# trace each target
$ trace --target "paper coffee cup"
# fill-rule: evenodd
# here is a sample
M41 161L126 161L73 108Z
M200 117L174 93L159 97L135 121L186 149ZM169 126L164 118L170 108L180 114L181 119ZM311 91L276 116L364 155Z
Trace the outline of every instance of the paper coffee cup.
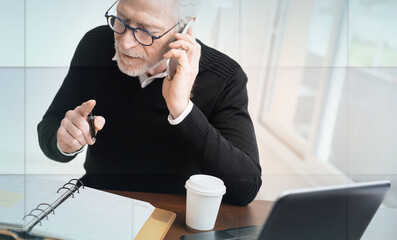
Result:
M226 192L226 188L222 180L216 177L211 176L207 175L199 174L191 176L186 182L185 187L187 189L186 208L186 225L190 228L197 231L208 231L213 229L215 224L221 202L223 196Z

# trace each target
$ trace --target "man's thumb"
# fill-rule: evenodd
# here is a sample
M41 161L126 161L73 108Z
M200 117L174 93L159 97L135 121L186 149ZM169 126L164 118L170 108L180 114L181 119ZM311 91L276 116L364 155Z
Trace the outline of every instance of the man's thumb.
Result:
M106 121L104 120L106 119L101 116L95 116L94 121L95 130L99 130L98 131L103 129L104 126Z

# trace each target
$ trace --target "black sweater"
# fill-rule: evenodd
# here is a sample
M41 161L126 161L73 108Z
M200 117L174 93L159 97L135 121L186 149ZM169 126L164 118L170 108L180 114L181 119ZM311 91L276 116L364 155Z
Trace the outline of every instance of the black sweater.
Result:
M173 193L183 194L185 181L193 174L202 173L216 176L222 179L226 186L225 200L238 205L246 205L254 199L261 185L261 170L253 125L247 110L248 99L246 87L247 77L239 65L229 57L201 43L202 51L198 74L193 90L192 100L194 107L190 113L180 124L173 126L166 120L169 112L162 94L162 79L157 79L142 90L138 78L129 77L119 70L116 63L111 60L115 53L113 32L106 26L100 26L88 32L80 42L73 57L69 71L62 85L38 127L39 145L47 157L60 162L68 162L74 158L62 155L57 148L57 131L66 112L90 99L95 99L97 103L93 111L95 115L102 115L107 120L103 130L98 133L96 143L88 147L85 164L86 175L82 178L86 185L99 189Z

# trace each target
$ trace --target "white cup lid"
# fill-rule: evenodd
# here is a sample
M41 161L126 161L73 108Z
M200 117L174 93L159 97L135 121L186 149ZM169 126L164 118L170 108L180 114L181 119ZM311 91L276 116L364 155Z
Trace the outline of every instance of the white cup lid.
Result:
M226 188L222 180L216 177L208 175L201 174L197 174L192 176L186 181L185 188L198 194L208 196L217 196L224 195L226 192Z

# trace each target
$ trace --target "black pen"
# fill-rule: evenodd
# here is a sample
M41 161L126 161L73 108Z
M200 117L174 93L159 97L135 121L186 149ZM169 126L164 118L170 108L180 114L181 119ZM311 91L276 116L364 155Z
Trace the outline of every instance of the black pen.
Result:
M95 138L95 130L94 121L94 117L92 111L89 114L88 118L89 122L90 130L91 138Z

